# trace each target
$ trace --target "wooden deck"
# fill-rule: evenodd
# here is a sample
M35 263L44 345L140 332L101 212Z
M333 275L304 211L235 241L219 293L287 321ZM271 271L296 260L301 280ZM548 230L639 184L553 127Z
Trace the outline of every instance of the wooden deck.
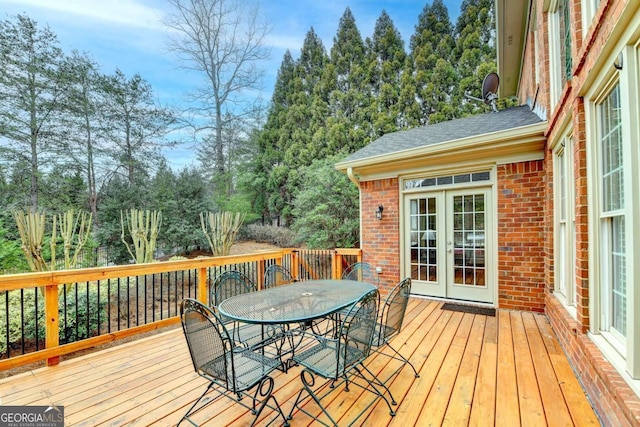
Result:
M495 317L441 310L442 303L421 299L411 299L404 328L393 344L412 361L421 374L416 379L410 367L405 366L389 387L399 403L396 417L391 417L385 403L379 399L353 424L372 426L449 426L600 425L555 336L544 316L525 312L498 311ZM55 367L45 367L0 380L1 405L64 405L67 426L120 426L174 426L192 402L204 389L204 381L194 373L181 328L66 361ZM337 388L324 402L341 425L348 425L373 399L373 395L351 386L349 393ZM227 398L211 405L198 415L203 426L249 425L253 417L243 408ZM287 414L300 387L299 367L275 376L277 398ZM367 364L370 369L382 375L393 370L398 362L383 356L372 355ZM304 426L313 423L305 414L296 413L290 426Z

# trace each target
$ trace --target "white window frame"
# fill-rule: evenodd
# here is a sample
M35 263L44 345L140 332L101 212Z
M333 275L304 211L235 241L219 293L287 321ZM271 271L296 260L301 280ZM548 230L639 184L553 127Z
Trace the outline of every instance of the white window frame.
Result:
M640 113L640 42L635 36L635 45L626 45L621 42L618 49L613 49L606 62L611 66L601 68L585 98L587 141L587 161L589 232L589 285L590 335L595 343L636 393L640 396L640 314L637 309L640 304L640 149L640 122L637 118ZM619 85L622 129L622 142L624 206L617 212L603 212L603 191L601 179L601 170L599 106L615 85ZM610 302L607 298L608 275L606 254L612 249L606 246L611 240L606 226L607 216L621 214L625 222L625 243L626 265L624 272L627 279L626 332L624 339L608 327L607 316ZM611 65L621 51L624 62L623 70L617 70Z
M567 74L566 68L567 54L570 59L572 55L571 50L563 56L564 42L566 28L562 28L561 23L564 18L562 15L564 11L560 6L564 4L565 8L569 8L571 2L567 0L550 0L548 9L549 35L548 43L549 51L550 93L550 106L552 113L559 102L563 91L567 81L571 79ZM563 25L571 26L571 20L569 18ZM571 27L568 31L572 32Z
M560 18L558 9L560 0L552 0L548 10L548 36L550 84L550 110L553 112L560 99L563 90L562 83L562 71L563 67L561 57L561 46L562 38L560 32Z
M612 277L614 273L613 262L614 250L612 242L614 235L613 231L614 221L619 220L626 225L628 220L624 204L628 190L624 185L624 178L620 185L622 192L622 205L618 208L606 208L603 170L605 157L609 153L603 152L602 141L602 121L611 118L603 116L602 109L604 104L616 89L621 110L622 109L620 80L616 79L609 85L595 104L596 114L597 137L596 146L597 165L598 169L596 173L598 189L597 217L598 221L596 231L599 235L600 240L599 251L600 274L598 278L600 285L599 297L601 301L600 318L600 332L621 355L625 358L628 332L626 315L624 320L625 332L616 330L614 325L613 298ZM629 174L624 157L622 157L623 176ZM622 128L622 117L620 117L620 128ZM628 296L625 292L625 302ZM624 136L621 144L624 145ZM625 261L628 248L625 252Z
M602 0L581 0L581 11L583 25L582 30L582 34L583 40L586 36L589 28L595 16L601 1Z
M554 155L554 221L555 225L554 248L554 270L555 279L554 294L565 307L573 318L577 318L576 307L576 270L575 265L576 253L575 204L575 180L573 146L573 137L570 130L566 130L552 147Z

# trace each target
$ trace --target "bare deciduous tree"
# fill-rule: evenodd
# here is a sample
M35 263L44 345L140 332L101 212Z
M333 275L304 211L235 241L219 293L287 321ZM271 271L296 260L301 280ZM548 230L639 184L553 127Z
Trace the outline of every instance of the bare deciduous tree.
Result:
M206 123L191 123L196 132L209 131L214 134L215 169L218 174L225 174L225 155L223 137L223 129L232 121L237 121L253 113L254 105L246 98L250 92L260 89L263 72L259 69L258 64L270 56L265 44L269 29L267 23L261 21L259 7L246 1L232 0L168 0L175 10L165 18L165 24L172 30L169 42L169 49L175 53L184 68L204 73L206 85L197 89L193 96L199 107L194 107L191 112L198 117L206 117Z

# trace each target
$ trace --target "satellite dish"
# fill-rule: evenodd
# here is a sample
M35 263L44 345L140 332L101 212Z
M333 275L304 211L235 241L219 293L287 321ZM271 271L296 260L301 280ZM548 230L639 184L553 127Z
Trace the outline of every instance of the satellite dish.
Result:
M495 101L498 99L497 92L499 84L499 76L495 73L492 72L485 76L482 86L482 99L465 94L465 96L469 99L481 102L483 102L488 105L491 105L493 111L498 112Z
M493 111L497 111L496 107L495 102L498 98L497 94L497 90L499 86L499 76L495 73L490 73L483 79L482 92L482 98L485 104L492 106Z

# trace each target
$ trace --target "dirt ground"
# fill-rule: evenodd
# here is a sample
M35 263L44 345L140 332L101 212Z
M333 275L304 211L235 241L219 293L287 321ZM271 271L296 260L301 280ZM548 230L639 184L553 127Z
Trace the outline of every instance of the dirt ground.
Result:
M234 255L252 253L264 251L276 250L281 249L274 245L267 243L251 241L246 241L244 242L238 242L232 246L230 254Z
M95 351L107 348L111 346L116 345L162 332L180 326L176 325L171 327L160 329L137 335L133 337L117 340L113 342L88 349L68 354L60 358L61 361L66 360L86 354ZM230 252L231 255L236 255L281 249L274 245L267 243L252 241L242 241L233 245ZM13 375L46 366L46 362L42 361L6 370L0 371L0 379L12 376ZM211 253L202 251L190 253L189 258L193 258L197 256L211 256Z

